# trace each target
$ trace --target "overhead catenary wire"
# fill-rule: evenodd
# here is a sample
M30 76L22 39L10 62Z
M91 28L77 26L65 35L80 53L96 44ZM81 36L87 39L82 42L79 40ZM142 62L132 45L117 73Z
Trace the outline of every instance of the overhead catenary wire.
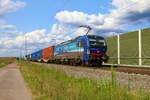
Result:
M86 33L86 36L92 29L90 26L86 25L82 25L79 27L83 27L88 29Z

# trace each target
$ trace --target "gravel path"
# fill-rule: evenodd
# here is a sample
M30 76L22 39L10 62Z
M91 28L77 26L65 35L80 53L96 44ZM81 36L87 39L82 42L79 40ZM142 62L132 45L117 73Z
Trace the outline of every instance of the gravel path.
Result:
M107 79L111 79L111 71L103 70L99 68L93 68L81 67L77 66L79 67L64 65L59 65L51 64L47 64L45 65L49 68L57 68L57 69L65 71L68 75L72 75L78 77L85 77L95 79L102 79L106 78ZM134 74L130 74L122 72L116 72L116 78L118 83L123 86L128 86L128 84L130 84L130 88L136 90L136 89L140 89L141 87L145 89L150 92L150 76L146 75Z
M20 68L14 63L12 64L10 64L5 67L0 69L0 100L30 100L32 99L31 96L30 92L28 90L24 81L18 68Z

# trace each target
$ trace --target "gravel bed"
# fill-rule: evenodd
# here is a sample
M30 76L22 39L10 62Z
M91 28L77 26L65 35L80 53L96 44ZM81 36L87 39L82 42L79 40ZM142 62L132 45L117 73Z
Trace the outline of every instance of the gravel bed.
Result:
M111 71L107 70L105 70L98 68L94 68L82 67L76 66L78 67L65 65L47 64L44 64L49 68L55 68L63 71L69 75L77 77L83 77L90 78L98 80L102 79L106 79L110 80L111 78ZM128 84L130 84L130 88L136 90L138 89L143 88L148 91L150 92L150 76L146 75L134 74L130 74L122 72L116 72L116 79L118 83L122 86L128 86Z

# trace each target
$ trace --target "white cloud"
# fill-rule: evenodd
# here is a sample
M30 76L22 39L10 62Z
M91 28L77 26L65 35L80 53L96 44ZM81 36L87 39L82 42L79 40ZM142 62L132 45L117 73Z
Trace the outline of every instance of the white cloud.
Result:
M62 33L64 33L63 27L60 25L54 24L52 29L51 32L47 33L49 32L45 29L38 29L31 32L29 32L19 35L14 38L9 37L1 38L0 41L0 48L3 49L8 49L12 50L15 49L20 50L20 48L24 49L25 47L25 40L27 44L27 49L31 49L27 51L29 52L27 53L32 53L30 52L35 51L41 48L43 48L47 46L54 45L54 44L62 42L66 40L70 39L72 38L67 35ZM1 52L0 54L1 56ZM11 53L10 55L12 55Z
M63 41L71 39L72 34L70 32L73 30L69 28L62 24L54 24L51 29L50 33L48 34L49 40L50 38L53 42L54 40L54 44L55 42L58 43L63 42Z
M72 24L80 26L81 25L99 25L103 24L103 20L101 19L103 19L103 15L99 14L100 15L96 15L92 14L94 15L89 15L89 14L77 11L69 12L71 11L60 11L62 12L58 12L55 17L58 21L69 24Z
M82 28L73 29L75 30L72 34L76 35L74 37L85 35L88 31L88 29L86 28L80 27ZM88 34L94 34L94 31L92 29L91 32L90 30Z
M57 20L65 23L77 24L86 23L87 16L88 15L81 12L74 11L72 12L66 11L62 11L58 13L57 13L55 17Z
M0 29L5 30L13 30L17 28L13 25L12 25L5 23L1 23L0 21Z
M133 2L137 2L141 0L127 0Z
M150 0L112 0L112 6L114 6L114 9L110 10L110 12L106 14L100 14L96 15L92 14L92 15L82 12L76 11L62 11L57 13L55 17L60 23L64 23L70 25L74 25L78 26L83 25L88 25L92 27L93 29L102 33L105 32L120 32L124 31L124 27L125 25L134 24L140 22L140 23L146 21L144 20L148 21L150 18Z
M0 0L0 16L3 16L8 13L11 12L15 11L25 6L27 4L24 2L19 1L5 0Z
M41 43L42 39L46 38L46 30L44 29L40 29L38 30L34 30L36 31L26 33L22 35L19 35L14 38L9 37L11 38L2 38L0 41L2 47L5 48L9 48L18 47L19 48L24 45L25 41L25 37L28 44L37 43Z
M29 43L35 43L33 42L40 43L41 43L43 38L47 37L46 36L46 29L39 29L34 31L33 31L25 34L23 37L27 37L26 38ZM19 38L16 40L21 40Z
M13 12L17 10L26 6L26 3L21 1L6 0L0 0L0 29L3 30L7 30L5 31L11 30L15 30L16 29L15 25L12 25L5 22L5 15L11 12Z

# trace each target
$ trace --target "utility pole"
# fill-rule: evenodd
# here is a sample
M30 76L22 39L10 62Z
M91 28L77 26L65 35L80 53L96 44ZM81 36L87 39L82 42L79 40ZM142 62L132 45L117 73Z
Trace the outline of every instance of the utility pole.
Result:
M20 45L20 59L18 60L22 59L22 49Z
M79 26L82 27L89 29L88 30L86 34L87 35L90 31L92 28L90 26L84 25Z
M141 30L139 30L138 32L139 34L138 35L139 41L138 39L139 43L139 64L141 67L142 63L142 43L141 34Z
M120 34L117 34L117 47L118 51L117 49L118 61L118 65L120 65Z
M25 35L25 58L26 60L27 50L27 37Z

